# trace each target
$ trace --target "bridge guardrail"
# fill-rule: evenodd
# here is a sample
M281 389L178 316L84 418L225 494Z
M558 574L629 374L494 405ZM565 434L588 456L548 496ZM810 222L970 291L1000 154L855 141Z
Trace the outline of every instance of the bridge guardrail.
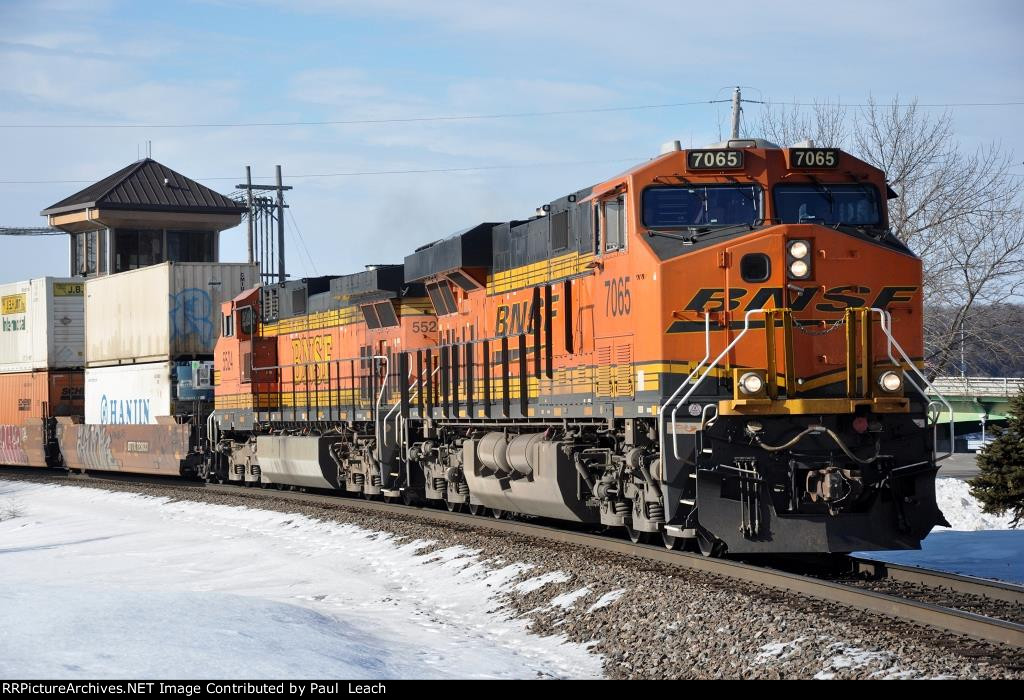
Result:
M948 395L1007 398L1015 395L1024 389L1024 377L936 377L931 383L938 392Z

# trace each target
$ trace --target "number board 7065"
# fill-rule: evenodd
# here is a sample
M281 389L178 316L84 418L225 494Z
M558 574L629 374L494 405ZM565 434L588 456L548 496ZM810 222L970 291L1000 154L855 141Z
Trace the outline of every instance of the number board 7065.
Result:
M713 150L691 150L687 152L687 170L735 170L744 168L744 154L743 150L725 149L717 149Z
M840 150L836 149L818 148L790 148L789 153L789 168L794 169L834 169L838 167Z

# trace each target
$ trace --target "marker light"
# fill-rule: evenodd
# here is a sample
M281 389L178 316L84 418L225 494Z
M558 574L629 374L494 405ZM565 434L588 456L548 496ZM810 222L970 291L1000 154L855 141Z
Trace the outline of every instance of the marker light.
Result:
M902 386L902 377L897 372L887 371L879 376L878 382L880 387L887 392L895 392L900 390Z
M751 395L760 393L764 387L764 381L758 373L753 372L749 372L742 375L739 381L741 391L745 394Z

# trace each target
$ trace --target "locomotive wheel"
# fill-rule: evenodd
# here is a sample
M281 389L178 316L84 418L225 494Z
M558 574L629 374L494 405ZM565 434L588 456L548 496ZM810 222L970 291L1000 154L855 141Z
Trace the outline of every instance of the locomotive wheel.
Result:
M446 509L450 512L457 513L462 512L464 504L462 503L445 500Z
M476 516L481 516L485 514L486 509L483 505L469 503L468 509L470 514Z
M635 544L648 544L652 537L652 533L637 530L629 525L625 525L626 532L630 540Z
M491 514L494 518L499 520L504 519L506 514L505 511L498 509L492 509Z
M401 499L404 505L408 506L412 506L419 505L420 500L417 494L407 489L403 489L401 493Z
M667 550L679 550L682 548L683 540L681 537L671 535L663 529L661 535L663 544Z
M701 554L707 557L716 558L720 557L724 554L725 548L724 543L703 527L698 525L697 530L697 543Z

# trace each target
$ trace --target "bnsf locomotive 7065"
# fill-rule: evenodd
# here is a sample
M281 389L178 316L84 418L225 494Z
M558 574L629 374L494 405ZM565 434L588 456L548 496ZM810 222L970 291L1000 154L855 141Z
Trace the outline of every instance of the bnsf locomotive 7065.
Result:
M187 454L176 454L178 469L207 479L344 492L503 516L533 516L622 529L636 542L656 535L668 546L692 545L707 554L814 553L917 547L933 526L944 522L935 500L937 406L918 367L923 354L921 262L887 228L887 201L894 196L881 171L837 149L781 148L762 141L733 141L702 150L672 149L611 179L552 201L527 220L479 224L413 251L401 265L380 265L354 275L289 282L248 290L222 306L222 333L215 350L215 406L188 421Z

